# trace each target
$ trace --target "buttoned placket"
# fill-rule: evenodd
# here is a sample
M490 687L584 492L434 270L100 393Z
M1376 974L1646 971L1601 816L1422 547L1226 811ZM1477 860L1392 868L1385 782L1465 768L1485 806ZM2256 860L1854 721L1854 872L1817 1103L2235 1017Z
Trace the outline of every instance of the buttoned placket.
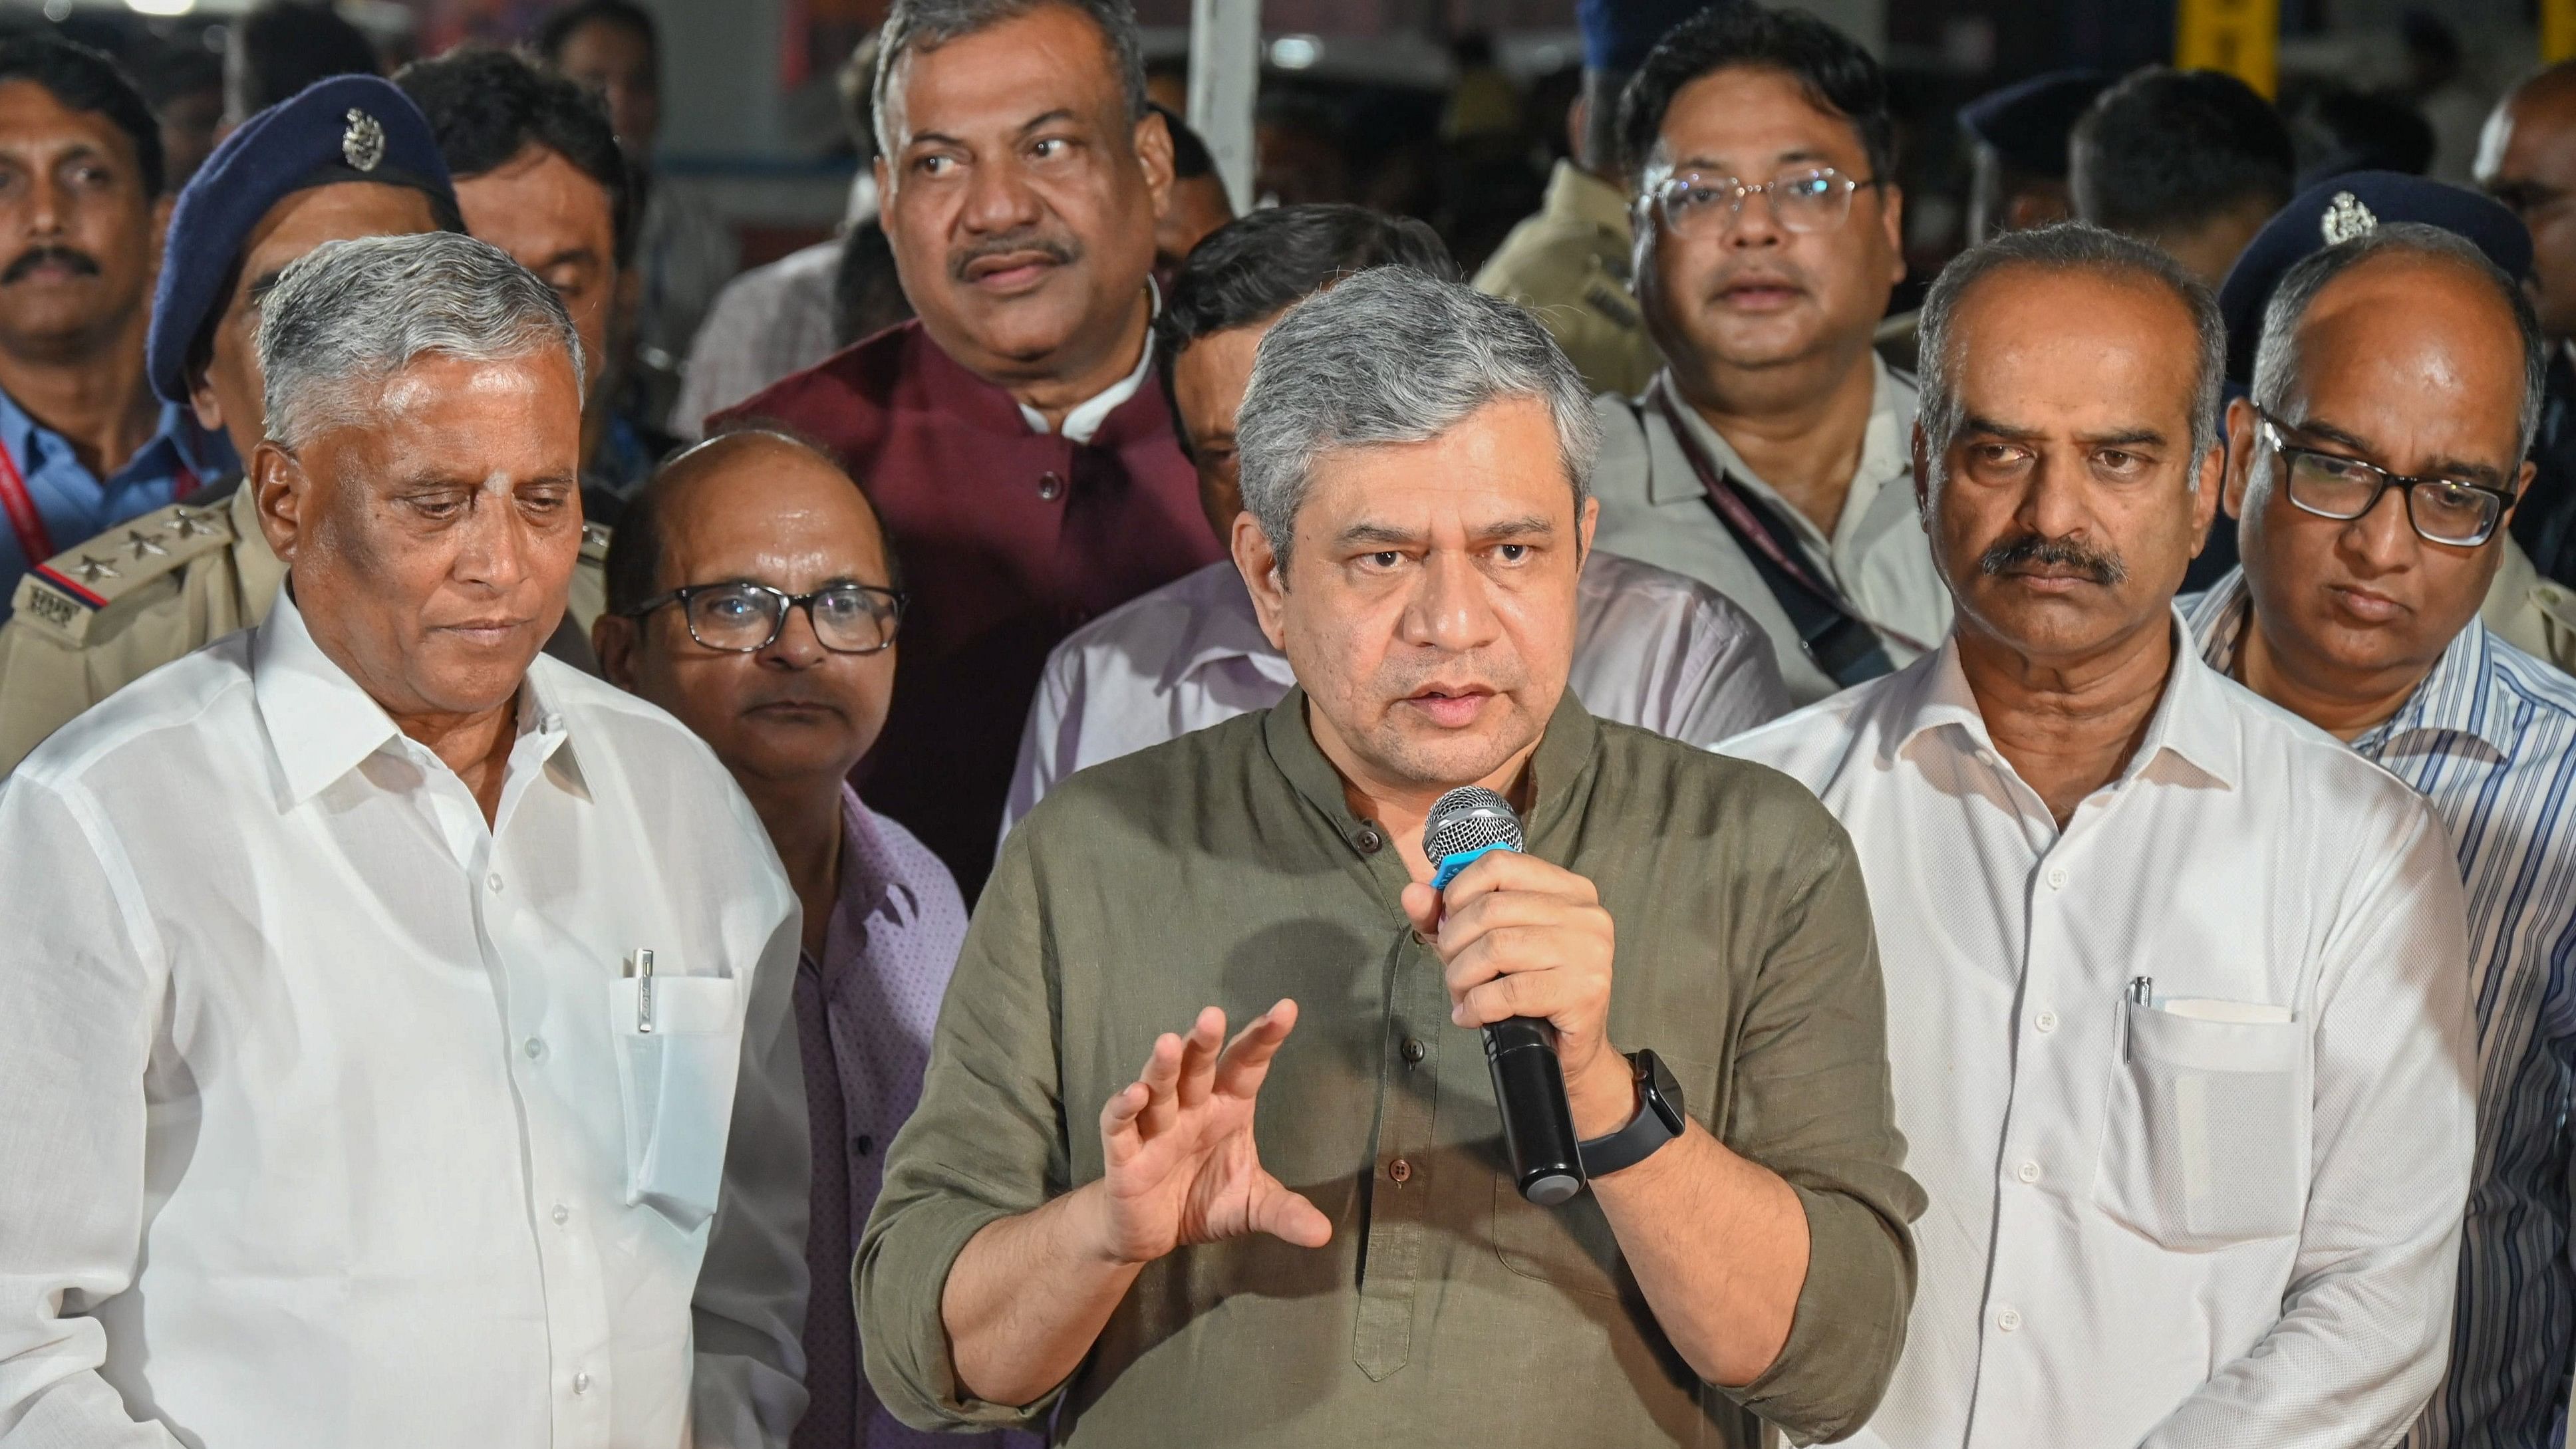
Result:
M549 1005L556 996L542 979L543 951L530 937L543 928L530 920L510 881L512 860L506 846L510 823L542 780L548 761L566 739L561 715L532 706L505 766L502 795L489 824L466 784L425 746L402 736L400 747L424 773L422 804L458 867L474 908L476 937L509 1047L507 1059L528 1174L525 1186L547 1322L551 1442L559 1446L606 1446L613 1436L613 1384L608 1296L591 1216L574 1206L580 1199L570 1168L571 1149L530 1105L533 1099L565 1096L548 1031ZM580 1023L556 1020L554 1029L580 1029Z
M2100 1109L2068 1086L2097 1080L2116 1044L2121 1019L2120 984L2071 979L2066 963L2082 960L2073 943L2086 926L2077 908L2084 859L2134 780L2136 764L2080 801L2061 830L2041 796L1987 742L1979 740L1972 754L2015 813L2030 854L2020 899L2025 927L2003 1132L1995 1154L1994 1243L2048 1243L2061 1208L2052 1200L2090 1192ZM2011 1367L2011 1356L2052 1327L2029 1316L2041 1305L2063 1301L2065 1265L2031 1253L1992 1253L1979 1318L1978 1368L1968 1421L1970 1445L2016 1433L2029 1381Z
M1431 1197L1441 1026L1447 1023L1447 994L1442 966L1430 943L1401 918L1400 908L1393 924L1386 979L1386 1024L1379 1052L1379 1112L1368 1192L1368 1229L1353 1348L1355 1364L1374 1381L1382 1381L1409 1362L1423 1244ZM1360 822L1347 831L1372 892L1393 904L1409 881L1400 853L1373 822Z

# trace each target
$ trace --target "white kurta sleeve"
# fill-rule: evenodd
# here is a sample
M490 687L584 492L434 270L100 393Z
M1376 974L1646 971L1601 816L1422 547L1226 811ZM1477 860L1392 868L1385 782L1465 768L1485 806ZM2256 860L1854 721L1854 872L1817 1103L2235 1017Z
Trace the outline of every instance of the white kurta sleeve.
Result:
M131 1287L137 1270L145 1195L146 1084L169 982L163 953L124 858L92 811L23 776L0 789L0 994L0 1219L0 1442L106 1449L175 1446L165 1428L135 1422L100 1371L108 1350L105 1331L86 1309Z

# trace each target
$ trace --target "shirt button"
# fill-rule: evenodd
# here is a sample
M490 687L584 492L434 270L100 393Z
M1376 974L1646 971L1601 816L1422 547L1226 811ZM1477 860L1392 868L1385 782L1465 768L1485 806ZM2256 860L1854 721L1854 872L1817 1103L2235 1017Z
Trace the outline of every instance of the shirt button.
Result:
M2068 872L2062 867L2051 867L2046 876L2047 884L2053 889L2062 889L2066 883Z
M1410 932L1412 943L1419 947L1429 947L1432 943L1432 939L1417 929Z
M1409 1064L1417 1064L1424 1060L1427 1054L1427 1047L1421 1040L1407 1037L1401 1044L1400 1051L1403 1060Z
M503 879L497 872L487 876L487 886L493 893L499 893L503 888Z
M559 1226L567 1223L570 1215L567 1207L559 1204L552 1209L551 1216L552 1221Z
M1375 854L1384 847L1385 839L1381 832L1372 826L1364 826L1353 836L1353 844L1364 854Z
M532 1060L542 1059L546 1049L542 1039L533 1037L526 1040L523 1047L525 1055Z
M2041 1175L2041 1167L2034 1161L2023 1161L2016 1170L2016 1174L2020 1181L2026 1184L2035 1183Z
M2042 1033L2054 1032L2058 1024L2057 1015L2051 1010L2041 1010L2036 1016L2034 1023L2037 1030Z
M872 1137L868 1134L859 1134L851 1139L850 1148L856 1156L865 1157L871 1154L874 1146Z
M1063 478L1057 473L1051 470L1041 474L1036 488L1041 501L1054 502L1062 496L1065 486Z
M1999 1330L2005 1333L2015 1333L2021 1325L2023 1319L2016 1309L2006 1307L1999 1310L1996 1316L1996 1324Z
M584 1370L575 1374L572 1380L572 1386L575 1394L586 1394L592 1384L591 1376Z
M1399 1185L1406 1183L1412 1175L1413 1170L1407 1160L1399 1158L1390 1163L1387 1170L1388 1175L1393 1182Z

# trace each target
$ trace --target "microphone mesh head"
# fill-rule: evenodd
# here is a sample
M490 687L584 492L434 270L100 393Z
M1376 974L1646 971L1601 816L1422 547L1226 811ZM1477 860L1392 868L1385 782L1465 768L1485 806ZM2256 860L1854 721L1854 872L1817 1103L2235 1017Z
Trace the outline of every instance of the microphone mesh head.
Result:
M1473 851L1500 843L1517 852L1524 848L1521 822L1507 801L1499 793L1479 786L1453 788L1438 798L1425 820L1424 853L1434 865L1452 855Z

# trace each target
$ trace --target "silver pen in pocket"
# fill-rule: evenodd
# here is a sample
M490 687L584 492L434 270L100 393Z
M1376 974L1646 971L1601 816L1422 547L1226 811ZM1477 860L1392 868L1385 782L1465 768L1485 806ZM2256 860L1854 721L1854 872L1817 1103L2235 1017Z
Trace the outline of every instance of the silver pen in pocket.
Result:
M653 975L654 953L650 948L639 948L635 954L637 987L637 1029L640 1034L648 1034L654 1031Z

